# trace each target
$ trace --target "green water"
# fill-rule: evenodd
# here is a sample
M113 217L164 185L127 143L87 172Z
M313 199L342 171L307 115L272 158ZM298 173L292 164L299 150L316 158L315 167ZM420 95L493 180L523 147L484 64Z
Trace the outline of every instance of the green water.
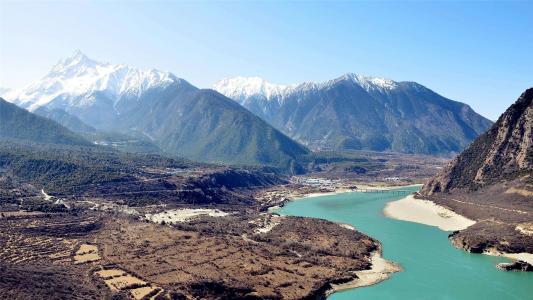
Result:
M453 247L447 238L448 232L442 231L435 227L390 219L384 216L382 210L387 202L397 200L403 197L387 193L347 193L331 196L324 196L291 202L277 212L283 215L314 217L353 225L359 230L381 241L383 245L383 255L386 259L398 262L404 270L395 274L387 280L372 286L342 291L334 294L327 299L333 300L360 299L514 299L533 299L533 273L513 272L503 272L495 268L496 263L509 261L503 258L469 253ZM410 187L409 190L415 191L419 187Z

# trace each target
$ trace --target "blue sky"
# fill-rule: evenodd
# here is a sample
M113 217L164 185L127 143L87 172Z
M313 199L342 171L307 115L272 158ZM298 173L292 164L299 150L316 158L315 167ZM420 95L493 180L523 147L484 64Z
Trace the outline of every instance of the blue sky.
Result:
M57 61L79 49L93 59L170 71L200 87L208 87L219 79L236 76L259 76L275 83L290 83L328 80L348 72L385 77L399 81L416 81L449 98L467 103L484 116L494 120L527 88L533 85L533 3L523 2L287 2L129 2L107 1L37 2L0 0L0 87L18 88L44 76Z

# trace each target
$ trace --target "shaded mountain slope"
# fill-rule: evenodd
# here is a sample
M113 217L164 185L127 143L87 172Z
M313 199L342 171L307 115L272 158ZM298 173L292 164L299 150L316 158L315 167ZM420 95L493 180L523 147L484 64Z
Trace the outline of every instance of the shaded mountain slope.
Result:
M74 145L91 145L88 141L52 120L36 115L25 110L0 98L0 139L17 139L35 142Z
M33 112L36 114L42 116L55 121L65 127L75 132L80 133L95 133L96 129L86 124L77 117L70 114L60 109L48 109L44 107L40 107Z
M139 126L144 126L144 131L156 140L163 150L173 153L179 153L190 158L226 162L253 164L259 162L263 164L289 166L290 162L299 156L309 152L306 148L296 143L286 136L231 100L212 90L197 90L189 93L176 95L171 101L162 101L156 104L150 111L151 115L146 118L146 123L139 123Z

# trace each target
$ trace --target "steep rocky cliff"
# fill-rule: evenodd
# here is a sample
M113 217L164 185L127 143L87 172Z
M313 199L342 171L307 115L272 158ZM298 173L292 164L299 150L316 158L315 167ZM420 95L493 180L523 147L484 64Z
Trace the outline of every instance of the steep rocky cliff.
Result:
M460 214L477 221L477 223L459 232L455 232L449 236L453 244L470 252L480 253L485 252L533 253L533 102L533 87L523 93L516 102L507 109L490 129L479 137L444 169L425 185L421 191L422 197L449 208Z
M441 192L450 192L457 189L466 189L473 191L489 185L524 177L531 183L531 177L533 170L533 87L523 93L515 103L506 110L489 130L480 136L465 150L459 155L440 173L423 187L422 193L428 195Z

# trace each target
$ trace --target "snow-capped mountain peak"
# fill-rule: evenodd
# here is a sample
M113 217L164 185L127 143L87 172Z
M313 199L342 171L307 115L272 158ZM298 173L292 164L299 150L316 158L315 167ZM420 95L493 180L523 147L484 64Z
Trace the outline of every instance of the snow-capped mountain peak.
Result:
M44 78L20 90L12 91L6 95L7 100L11 101L23 107L34 110L51 102L61 96L65 98L98 92L103 92L116 103L125 95L139 95L149 89L156 87L164 87L180 80L171 73L155 70L143 70L124 65L120 65L98 62L91 59L78 50L73 55L58 62ZM78 106L90 105L94 98L89 96L83 101L70 104Z
M60 74L68 71L75 72L76 70L96 67L98 65L106 65L103 63L99 63L89 58L79 50L78 50L71 56L63 59L58 62L52 69L49 75L56 73Z
M375 89L393 89L397 87L397 83L395 81L388 79L379 77L365 76L357 74L351 73L347 73L340 78L351 81L359 85L368 91Z
M313 82L306 82L298 84L285 85L277 84L273 84L259 77L238 77L221 80L213 84L212 88L230 98L234 99L242 104L247 99L255 97L262 97L268 100L273 100L282 101L283 98L293 92L303 92L320 88L325 88L330 87L341 81L348 81L357 84L367 91L376 91L374 90L384 91L393 89L398 86L397 82L389 79L378 77L365 76L352 73L348 73L335 79L319 83Z
M229 97L238 101L252 97L265 97L266 99L270 99L281 96L289 89L293 88L297 85L283 85L271 83L259 77L234 77L236 78L224 79L213 84L212 88L217 91Z

